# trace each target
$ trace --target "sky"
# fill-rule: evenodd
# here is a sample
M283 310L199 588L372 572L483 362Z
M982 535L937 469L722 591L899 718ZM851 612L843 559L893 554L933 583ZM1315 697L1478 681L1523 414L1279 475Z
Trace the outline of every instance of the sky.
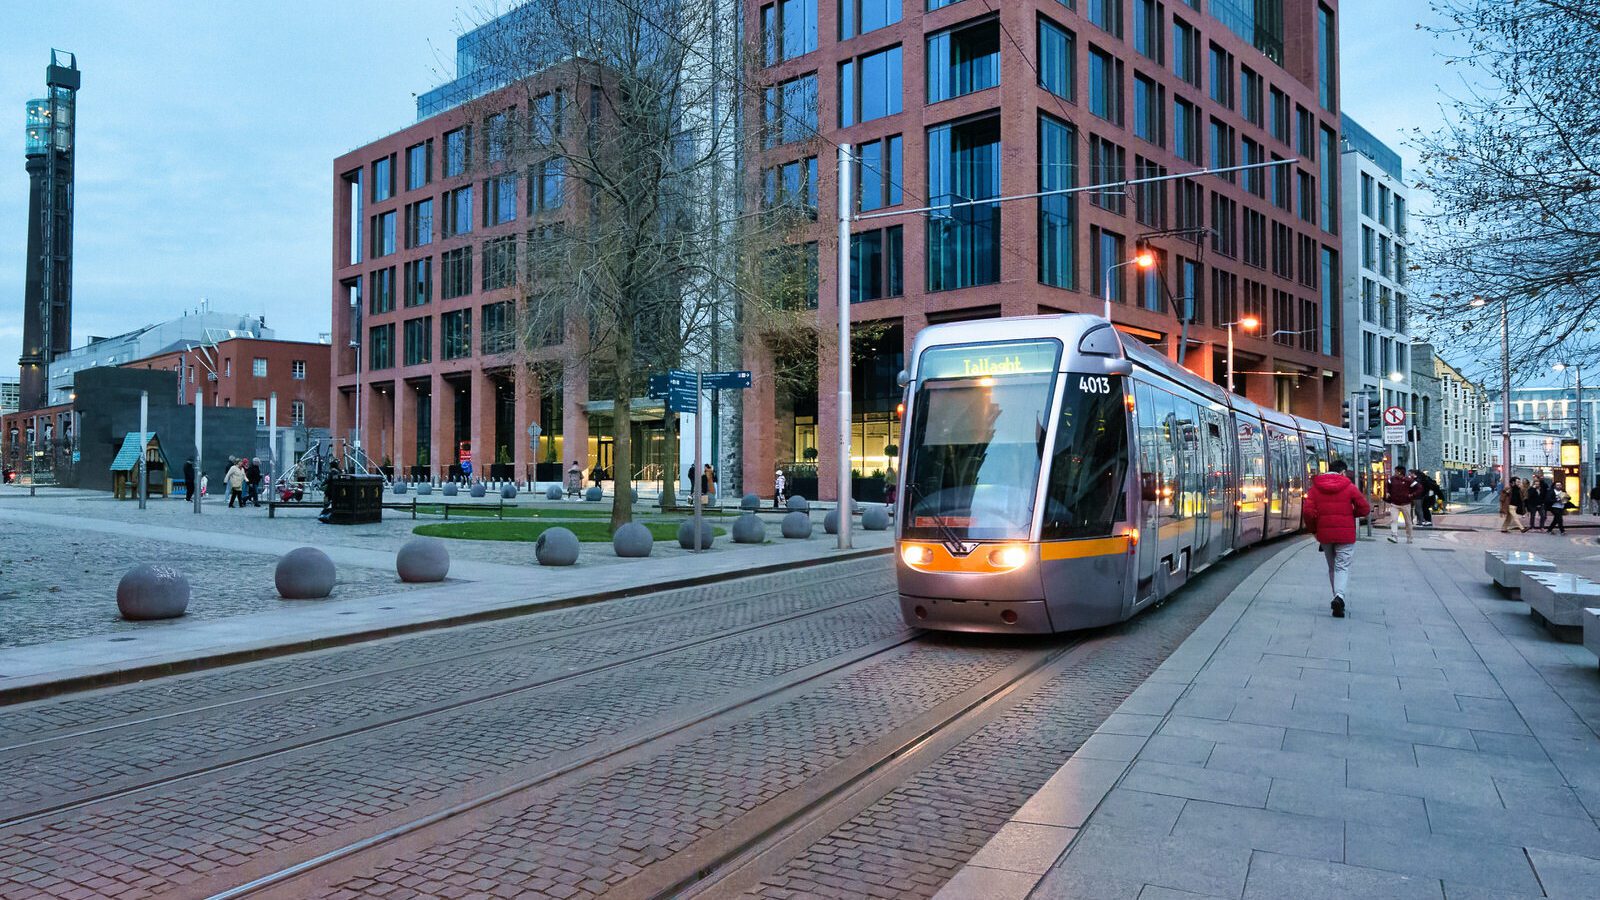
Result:
M314 340L330 329L333 158L415 121L414 96L454 75L454 39L467 22L482 21L481 4L434 0L287 0L265 5L207 0L53 0L16 13L23 0L0 0L0 120L15 123L0 130L0 371L11 371L20 349L28 183L22 155L24 104L41 94L51 47L77 52L83 82L78 101L73 347L94 335L114 335L194 309L204 297L215 310L263 315L281 338ZM1429 128L1442 121L1438 84L1457 85L1455 70L1434 53L1434 39L1414 26L1431 15L1423 0L1346 0L1340 5L1343 109L1412 162L1403 140L1411 128Z

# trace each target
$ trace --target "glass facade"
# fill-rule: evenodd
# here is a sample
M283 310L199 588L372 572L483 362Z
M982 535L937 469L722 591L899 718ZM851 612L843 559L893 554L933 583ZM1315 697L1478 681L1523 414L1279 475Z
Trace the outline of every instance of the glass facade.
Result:
M845 127L899 113L902 108L902 49L897 45L841 64L839 82L839 127Z
M468 128L452 130L444 135L445 147L445 177L455 177L464 173L467 165L467 156L470 137Z
M404 362L406 366L426 364L432 360L431 330L431 317L422 317L404 321Z
M818 45L817 0L779 0L760 9L762 46L765 64L770 65L815 51Z
M1091 46L1088 56L1088 99L1091 114L1116 124L1122 124L1122 81L1123 63L1104 50Z
M1335 105L1337 84L1334 62L1337 44L1337 34L1332 11L1327 7L1319 4L1317 10L1317 79L1320 105L1326 110L1332 111Z
M902 203L903 153L901 136L895 135L884 139L862 143L858 148L858 207L863 212ZM811 171L811 209L815 211L815 157L810 159Z
M900 21L902 0L839 0L839 39L844 40L882 28Z
M807 140L816 133L818 96L815 72L766 89L763 107L764 145L769 148L780 144Z
M1039 84L1053 94L1071 100L1075 95L1075 41L1072 33L1048 19L1041 16L1039 20Z
M1000 33L998 19L989 19L977 23L965 25L931 36L927 40L927 102L934 103L997 86L999 82L999 53Z
M368 368L373 370L394 368L394 323L370 327L368 339Z
M996 282L1000 276L1000 204L964 202L1000 196L1000 121L997 115L980 119L930 128L927 135L928 159L928 195L933 206L964 203L930 213L926 226L927 290L940 291Z
M1076 286L1075 256L1076 212L1074 195L1064 194L1038 198L1039 282L1053 286L1070 289ZM1072 125L1041 112L1039 119L1039 165L1038 188L1041 192L1074 187L1076 181L1075 130Z
M1211 0L1207 5L1212 16L1221 22L1241 38L1259 50L1275 63L1283 64L1284 27L1283 0Z
M515 320L513 301L503 301L484 305L481 316L482 352L487 355L508 352L515 346Z
M1137 137L1157 146L1165 146L1164 123L1164 88L1153 80L1143 75L1136 75L1134 82L1134 132Z
M889 228L854 234L851 243L852 289L851 302L861 302L903 295L903 226L896 225Z
M425 186L431 182L432 139L412 146L407 149L407 190L414 190Z
M464 309L444 313L441 317L441 358L447 360L469 357L472 353L471 332L471 309Z

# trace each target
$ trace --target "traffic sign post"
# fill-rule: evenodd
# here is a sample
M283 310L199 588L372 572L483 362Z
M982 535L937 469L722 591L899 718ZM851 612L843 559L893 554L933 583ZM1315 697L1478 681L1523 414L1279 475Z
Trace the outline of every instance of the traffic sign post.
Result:
M1406 444L1408 439L1405 426L1406 414L1403 408L1396 406L1389 406L1383 410L1383 443L1398 448Z
M1388 425L1386 424L1383 429L1383 443L1387 445L1400 445L1406 443L1407 438L1406 433L1406 428L1402 425Z
M1403 426L1405 422L1405 412L1403 408L1395 406L1390 406L1385 409L1383 415L1383 422L1385 426Z
M694 414L694 465L690 488L693 493L693 551L701 550L701 531L703 519L701 484L704 466L702 444L701 402L704 390L745 389L752 385L752 376L749 370L718 372L690 372L672 369L669 373L648 376L648 397L665 400L667 409L673 412Z

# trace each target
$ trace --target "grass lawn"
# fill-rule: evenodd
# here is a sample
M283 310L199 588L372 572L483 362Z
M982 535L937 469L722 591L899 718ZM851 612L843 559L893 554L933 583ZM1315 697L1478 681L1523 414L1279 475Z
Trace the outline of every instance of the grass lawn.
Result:
M510 506L503 509L505 519L609 519L612 511L608 502L581 505L576 503L540 507ZM451 504L450 518L496 518L500 508L493 505L474 506ZM419 515L444 516L443 504L418 502L416 510ZM702 512L706 518L715 518L737 515L737 512L727 512L707 509ZM656 506L636 508L636 514L640 516L652 516L661 514ZM687 516L692 515L692 509L679 509L673 514Z
M413 532L418 535L454 539L523 542L535 542L545 530L555 527L565 527L573 531L581 542L608 542L612 539L608 521L568 523L564 524L514 521L458 522L451 521L417 526ZM647 527L656 541L676 541L678 522L646 522ZM719 536L726 533L722 528L715 528L714 533Z

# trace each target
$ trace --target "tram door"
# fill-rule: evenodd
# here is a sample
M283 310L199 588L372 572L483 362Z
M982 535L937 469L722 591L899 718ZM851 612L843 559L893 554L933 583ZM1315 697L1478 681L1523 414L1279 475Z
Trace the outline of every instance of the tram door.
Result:
M1207 458L1205 477L1206 516L1213 530L1207 561L1214 560L1230 549L1234 533L1235 505L1230 492L1228 475L1234 468L1229 454L1230 442L1224 441L1223 430L1227 421L1218 413L1210 409L1202 411L1205 422L1204 436Z
M1137 528L1140 536L1137 555L1137 582L1136 599L1141 602L1153 595L1155 588L1155 572L1158 555L1160 526L1159 497L1162 485L1162 478L1158 447L1161 437L1159 424L1160 411L1151 388L1143 383L1133 383L1129 389L1134 391L1139 481Z

